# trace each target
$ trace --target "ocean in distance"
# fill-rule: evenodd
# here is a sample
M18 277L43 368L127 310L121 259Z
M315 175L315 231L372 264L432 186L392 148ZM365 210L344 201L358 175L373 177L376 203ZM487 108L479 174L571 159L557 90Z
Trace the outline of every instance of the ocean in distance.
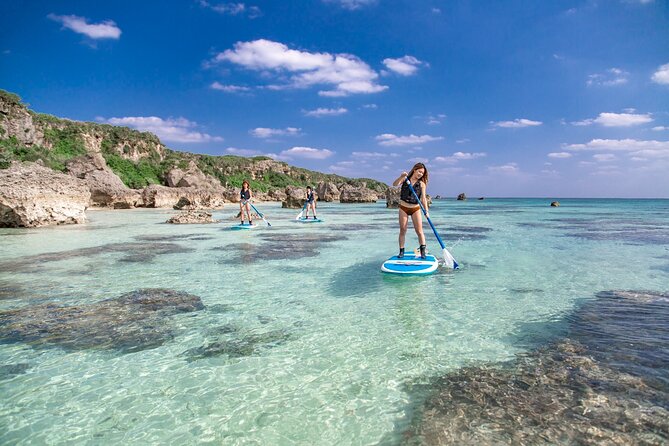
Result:
M89 211L87 224L36 229L0 229L0 444L310 444L584 444L588 443L667 444L669 435L669 200L561 199L557 209L544 199L490 199L461 202L437 199L430 210L431 217L461 269L420 277L397 277L381 273L380 264L397 251L397 212L384 204L320 204L321 224L296 224L296 210L281 209L278 203L256 203L273 226L233 232L235 205L213 213L222 223L207 225L165 225L173 210ZM438 255L440 247L425 223L428 250ZM409 228L407 249L418 246L414 232Z

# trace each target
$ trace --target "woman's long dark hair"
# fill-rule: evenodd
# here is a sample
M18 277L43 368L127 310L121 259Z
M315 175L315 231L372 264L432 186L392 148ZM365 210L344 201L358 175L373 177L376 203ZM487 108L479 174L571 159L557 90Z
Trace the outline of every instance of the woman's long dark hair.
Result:
M242 189L244 189L244 185L246 185L246 189L250 189L250 186L248 181L244 180L242 184Z
M422 181L427 185L429 179L428 178L428 171L425 165L424 164L419 162L414 165L408 174L407 178L411 179L412 176L415 170L420 169L420 168L424 169L424 174L420 181Z

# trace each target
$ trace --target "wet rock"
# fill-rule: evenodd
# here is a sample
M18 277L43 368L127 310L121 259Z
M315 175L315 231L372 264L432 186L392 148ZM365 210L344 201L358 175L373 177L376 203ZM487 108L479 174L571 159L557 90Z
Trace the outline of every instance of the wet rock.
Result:
M51 304L36 305L10 311L0 312L0 342L8 343L23 342L38 347L56 346L69 350L76 350L93 348L102 349L112 349L131 352L158 347L174 336L174 331L168 324L166 319L172 315L202 310L204 307L199 297L188 293L165 289L141 289L123 295L117 298L106 300L89 305L69 306L59 306Z
M550 206L553 207L559 207L560 205L561 204L557 201L552 201L554 202L551 202Z
M339 189L335 183L331 182L319 182L316 187L316 194L320 201L328 202L332 202L338 200L340 193Z
M370 189L366 187L361 185L357 186L347 184L342 187L340 191L340 195L339 199L341 203L375 203L378 198L378 194Z
M85 182L74 177L56 172L37 163L26 163L12 162L10 168L0 170L0 227L36 227L57 224L74 224L86 222L85 211L88 205L91 195Z
M459 201L463 201L467 200L466 194L465 193L461 193L457 196L457 200Z
M165 223L178 224L195 224L216 223L219 221L212 218L212 213L204 211L189 210L176 215L169 218Z
M666 372L669 368L669 333L666 322L669 318L669 294L659 293L617 291L599 293L596 298L580 308L570 320L570 329L567 336L500 366L486 365L465 368L437 379L411 428L404 432L405 444L613 444L627 445L665 444L669 438L669 387Z
M292 186L288 186L285 188L286 198L282 203L282 208L302 208L306 201L306 189Z

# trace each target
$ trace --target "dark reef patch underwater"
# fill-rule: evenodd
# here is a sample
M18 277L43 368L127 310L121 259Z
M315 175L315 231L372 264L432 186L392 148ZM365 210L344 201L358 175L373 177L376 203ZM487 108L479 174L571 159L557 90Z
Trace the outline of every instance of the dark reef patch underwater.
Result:
M0 312L0 343L12 343L21 342L30 344L35 347L60 347L70 351L90 348L113 349L125 352L133 352L158 347L173 337L174 329L167 323L166 318L175 314L192 312L204 309L201 299L197 296L183 292L165 289L143 289L124 294L118 297L88 305L68 306L59 306L52 304L45 304L29 306L15 310Z
M501 365L484 365L468 367L439 378L431 385L429 394L409 428L403 432L404 443L409 445L456 444L480 445L499 444L568 444L665 445L669 443L669 293L610 291L598 293L596 299L588 301L569 318L569 329L566 336L518 357L514 361Z

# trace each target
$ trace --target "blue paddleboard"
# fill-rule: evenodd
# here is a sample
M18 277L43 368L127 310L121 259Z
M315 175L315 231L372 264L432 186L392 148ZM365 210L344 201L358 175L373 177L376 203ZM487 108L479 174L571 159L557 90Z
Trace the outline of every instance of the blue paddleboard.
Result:
M302 218L295 220L301 223L318 223L322 222L322 220L318 218L314 219L313 218L307 219L302 217Z
M381 267L382 271L386 273L405 275L424 275L433 273L438 267L438 260L435 256L428 254L425 259L421 259L420 256L413 253L407 253L401 259L396 256L394 256L385 261Z
M231 227L232 230L244 230L253 229L257 227L259 225L253 224L244 223Z

